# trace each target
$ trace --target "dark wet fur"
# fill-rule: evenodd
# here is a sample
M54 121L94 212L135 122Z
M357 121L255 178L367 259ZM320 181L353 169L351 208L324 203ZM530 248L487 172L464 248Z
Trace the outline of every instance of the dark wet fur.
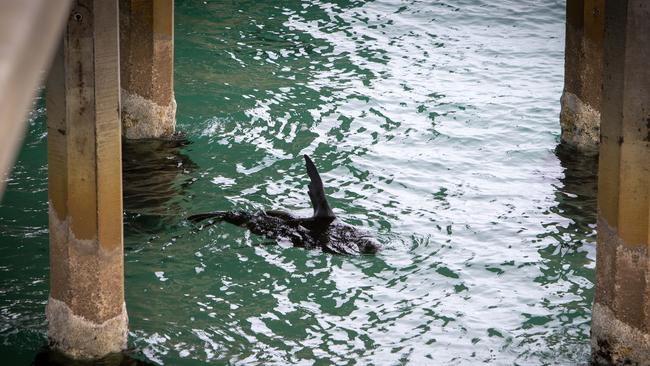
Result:
M264 236L270 239L278 241L287 241L296 247L303 247L309 249L321 249L326 252L337 254L372 254L377 252L380 247L377 241L369 234L344 223L336 218L327 201L322 181L311 159L305 154L306 169L310 178L309 195L314 211L314 216L307 218L300 218L283 211L263 211L257 212L233 211L220 211L191 215L188 220L197 223L209 219L216 221L223 221L246 228L255 234Z

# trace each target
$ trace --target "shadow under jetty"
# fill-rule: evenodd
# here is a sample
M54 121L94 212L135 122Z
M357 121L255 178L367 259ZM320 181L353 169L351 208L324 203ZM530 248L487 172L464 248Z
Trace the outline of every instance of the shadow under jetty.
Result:
M198 167L188 156L183 153L183 149L191 143L182 135L177 135L173 139L167 140L158 139L136 140L124 140L122 146L123 174L123 202L126 215L125 220L125 231L145 233L157 233L183 219L177 215L182 207L182 202L185 198L184 194L187 188L191 183L191 173Z
M582 153L561 143L556 149L555 153L564 169L564 177L561 181L564 187L558 187L555 196L557 206L553 209L557 214L570 219L573 223L568 226L565 233L574 236L585 236L573 239L595 241L595 229L597 217L597 193L598 155Z
M49 348L43 348L36 356L31 366L155 366L155 364L135 358L127 351L120 353L111 354L98 360L86 361L72 359L57 351Z
M535 265L541 270L535 281L538 285L549 289L549 295L540 300L542 305L548 310L546 314L538 317L530 316L526 325L547 322L556 322L562 325L543 336L548 344L557 345L563 353L573 352L575 359L586 360L590 358L590 348L575 345L585 345L585 340L590 338L590 323L595 281L595 272L597 197L597 178L598 156L594 154L586 154L560 144L555 151L564 175L555 186L554 199L555 203L549 210L548 220L541 222L546 231L536 237L542 244L538 250L541 261Z

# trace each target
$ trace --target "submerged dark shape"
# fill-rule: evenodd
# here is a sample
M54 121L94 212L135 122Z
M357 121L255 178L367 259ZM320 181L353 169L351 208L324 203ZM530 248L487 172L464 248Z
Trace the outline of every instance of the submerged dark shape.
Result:
M118 353L111 353L99 359L93 360L81 360L73 359L54 348L44 347L39 351L31 365L34 366L156 366L156 364L138 359L145 357L137 349L128 349Z
M326 252L337 254L372 254L377 252L380 247L379 243L367 233L344 223L336 218L327 200L321 178L313 162L308 156L304 155L306 169L310 179L308 192L314 211L313 217L303 218L297 217L288 212L275 210L255 212L235 211L219 211L192 215L187 219L195 223L208 219L223 221L246 228L255 234L264 236L270 239L280 241L286 240L291 242L293 246L314 249L319 248Z
M184 151L191 143L184 134L178 133L169 138L163 139L152 139L124 140L122 144L123 188L123 202L125 214L125 232L140 234L145 233L155 234L178 222L178 217L172 213L180 210L179 202L186 195L186 191L192 182L190 173L198 167L187 155Z

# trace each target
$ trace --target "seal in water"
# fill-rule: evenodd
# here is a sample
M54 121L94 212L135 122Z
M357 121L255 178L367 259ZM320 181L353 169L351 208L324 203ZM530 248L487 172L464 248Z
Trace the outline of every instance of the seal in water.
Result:
M274 210L257 212L231 211L218 211L193 215L187 219L196 223L208 219L213 219L217 221L223 221L246 228L255 234L264 236L270 239L278 241L288 240L296 247L303 247L309 249L319 248L326 252L337 254L372 254L377 252L380 247L379 243L367 233L342 222L336 218L327 200L321 178L313 162L308 156L304 155L306 169L310 179L308 187L308 192L314 211L313 216L308 218L299 218L287 212Z

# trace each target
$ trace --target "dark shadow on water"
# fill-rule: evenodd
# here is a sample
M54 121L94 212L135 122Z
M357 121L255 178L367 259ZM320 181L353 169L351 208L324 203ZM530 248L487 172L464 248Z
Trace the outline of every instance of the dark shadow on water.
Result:
M539 239L550 240L550 245L539 250L546 266L541 282L547 281L551 283L576 275L586 278L593 283L593 269L587 252L595 250L596 238L597 203L597 179L598 155L585 154L559 144L555 152L564 170L564 176L555 188L555 205L548 210L554 214L567 220L558 221L554 219L543 223L546 232L539 235ZM590 297L591 291L587 291ZM592 300L588 300L590 306Z
M176 224L180 219L184 194L191 181L190 173L198 167L188 156L183 153L183 148L191 143L184 136L179 135L170 140L164 140L156 139L123 141L122 150L123 172L123 201L125 213L125 232L138 233L156 233L164 230L168 226Z
M595 279L594 267L596 238L598 156L593 154L585 154L560 144L554 151L564 171L564 176L555 188L555 205L549 209L554 215L548 216L553 218L542 223L545 228L545 233L539 235L538 239L548 244L538 250L541 258L540 269L542 273L535 281L544 287L556 289L561 297L540 299L549 312L546 321L553 319L561 324L558 329L544 337L551 353L570 354L575 362L581 364L588 362L590 355L589 341L591 310L593 299L593 286ZM568 219L558 221L558 216Z
M562 187L558 187L555 196L557 204L552 211L557 214L572 220L571 224L563 231L573 236L585 236L589 239L594 239L593 232L596 224L597 212L597 189L598 155L594 154L586 154L561 144L556 149L555 153L564 169L564 176L562 180ZM575 239L585 239L576 237Z
M128 351L120 353L111 354L101 359L92 361L86 361L74 360L55 350L48 348L43 348L36 356L31 366L156 366L156 364L132 357L134 356Z

